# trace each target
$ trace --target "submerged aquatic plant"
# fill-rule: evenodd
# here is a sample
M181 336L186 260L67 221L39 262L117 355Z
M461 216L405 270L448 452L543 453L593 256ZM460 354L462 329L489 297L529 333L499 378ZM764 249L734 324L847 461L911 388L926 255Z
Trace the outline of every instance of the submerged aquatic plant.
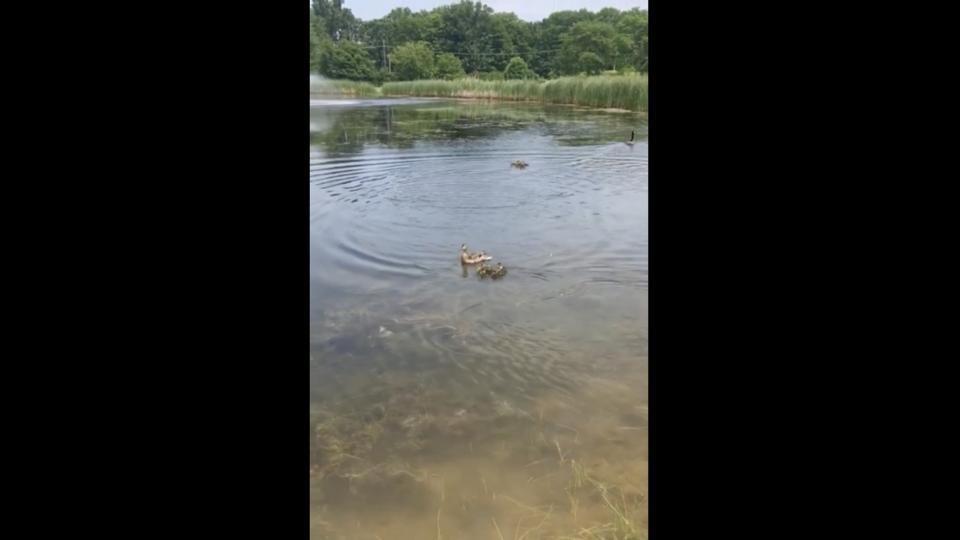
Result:
M580 462L570 460L571 478L566 490L570 503L571 513L576 521L581 498L576 494L589 495L598 495L608 512L611 521L581 529L576 536L563 536L560 538L581 540L585 539L600 540L646 540L647 531L641 520L641 510L644 501L642 495L630 502L622 489L599 481L590 476Z
M410 527L430 526L437 538L455 537L459 524L483 522L491 537L518 540L561 538L580 540L646 540L645 497L630 485L620 485L619 472L586 467L583 454L593 446L584 446L586 434L551 419L551 413L493 393L469 399L439 400L439 391L427 380L371 390L361 407L355 400L315 405L311 414L314 433L311 486L317 513L311 517L311 530L324 537L343 525L336 516L340 509L358 509L363 512L398 504L411 513ZM470 474L449 476L443 466L462 460L487 459L489 468ZM513 473L501 474L512 469L523 476L517 479ZM376 537L374 524L366 536ZM422 455L430 455L434 462L421 460Z

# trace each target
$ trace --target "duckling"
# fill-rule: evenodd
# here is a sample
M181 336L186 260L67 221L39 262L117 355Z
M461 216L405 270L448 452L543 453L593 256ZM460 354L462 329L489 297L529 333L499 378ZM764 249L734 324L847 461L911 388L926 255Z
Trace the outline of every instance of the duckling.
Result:
M477 275L482 279L486 278L488 276L493 272L493 268L490 267L481 262L476 270Z
M493 279L497 279L501 278L505 276L507 272L506 268L500 263L498 262L496 267L492 269L490 274Z
M516 160L511 163L511 167L518 168L525 168L529 165L527 163L521 160Z

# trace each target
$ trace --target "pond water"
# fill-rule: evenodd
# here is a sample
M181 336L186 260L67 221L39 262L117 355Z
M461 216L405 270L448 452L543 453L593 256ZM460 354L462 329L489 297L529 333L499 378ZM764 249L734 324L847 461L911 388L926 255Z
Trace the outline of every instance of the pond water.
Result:
M645 538L647 526L647 152L645 120L641 115L528 104L433 100L318 100L311 101L310 254L311 537L360 539ZM482 279L458 261L463 242L473 251L484 250L508 269L502 280ZM514 160L527 162L527 168L511 167Z

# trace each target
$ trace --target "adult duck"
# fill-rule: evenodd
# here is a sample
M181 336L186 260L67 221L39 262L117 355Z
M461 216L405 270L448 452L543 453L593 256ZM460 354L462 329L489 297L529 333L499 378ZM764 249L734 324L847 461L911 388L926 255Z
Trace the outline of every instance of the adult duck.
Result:
M462 264L475 264L492 259L492 257L485 254L485 252L473 253L468 252L466 244L462 244L460 251L460 259Z

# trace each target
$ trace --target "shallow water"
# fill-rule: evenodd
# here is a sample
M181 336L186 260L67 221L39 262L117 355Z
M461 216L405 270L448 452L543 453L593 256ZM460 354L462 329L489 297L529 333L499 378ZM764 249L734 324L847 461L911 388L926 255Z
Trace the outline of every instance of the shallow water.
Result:
M311 102L310 256L311 332L311 538L552 538L577 535L646 534L647 448L647 151L645 126L640 115L523 104L430 100L360 100ZM457 260L460 243L487 252L509 269L503 280L482 280ZM523 170L509 166L517 158L530 164ZM631 130L636 130L637 143L626 145Z

